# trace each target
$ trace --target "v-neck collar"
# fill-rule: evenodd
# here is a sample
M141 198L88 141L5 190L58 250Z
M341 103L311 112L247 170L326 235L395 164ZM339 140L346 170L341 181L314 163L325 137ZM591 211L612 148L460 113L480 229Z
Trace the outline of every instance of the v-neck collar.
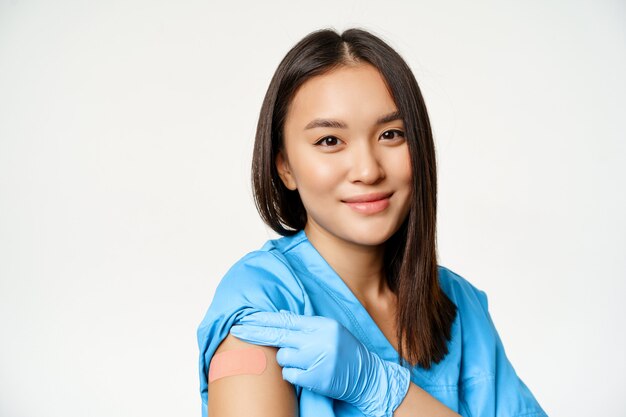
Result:
M291 242L288 246L287 251L296 250L300 252L299 259L317 282L324 288L328 294L340 304L359 334L359 338L369 350L375 353L384 360L398 363L399 353L389 341L367 310L343 280L328 263L308 239L304 230L302 229L292 236ZM427 380L434 381L443 367L443 361L438 364L433 364L429 371L417 366L412 367L411 371L419 374Z

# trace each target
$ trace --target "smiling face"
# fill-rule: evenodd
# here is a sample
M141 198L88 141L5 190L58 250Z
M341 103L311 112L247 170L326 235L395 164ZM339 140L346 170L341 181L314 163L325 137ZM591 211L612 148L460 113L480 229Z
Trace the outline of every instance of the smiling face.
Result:
M398 109L386 87L385 81L376 68L369 64L360 64L356 66L345 66L307 80L297 91L289 107L283 130L284 148L277 156L276 164L280 177L287 188L298 191L307 213L307 222L305 229L307 236L322 234L359 245L382 245L400 227L409 210L412 185L412 174L409 151L404 134L403 120L397 115ZM360 203L348 203L354 198L378 201Z

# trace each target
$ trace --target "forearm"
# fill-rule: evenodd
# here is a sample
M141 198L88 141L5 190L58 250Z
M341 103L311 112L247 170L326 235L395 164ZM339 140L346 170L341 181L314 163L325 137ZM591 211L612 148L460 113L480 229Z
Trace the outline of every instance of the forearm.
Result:
M395 417L460 417L460 415L454 412L411 381L407 394L404 399L396 409L393 415Z

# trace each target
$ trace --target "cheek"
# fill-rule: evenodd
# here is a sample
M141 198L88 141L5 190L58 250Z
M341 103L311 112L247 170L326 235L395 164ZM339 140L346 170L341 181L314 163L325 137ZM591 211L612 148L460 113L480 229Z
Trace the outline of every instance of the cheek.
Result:
M395 154L393 159L392 159L390 167L393 171L395 175L394 176L399 183L406 184L412 184L412 174L411 161L409 152L408 147L405 147L403 152L399 152Z
M412 178L413 174L410 162L410 160L409 160L404 167L403 177L406 183L410 185L411 183L412 185Z
M337 164L333 162L331 158L304 158L297 163L298 169L296 173L296 178L301 195L316 194L327 194L333 191L340 181L341 177Z

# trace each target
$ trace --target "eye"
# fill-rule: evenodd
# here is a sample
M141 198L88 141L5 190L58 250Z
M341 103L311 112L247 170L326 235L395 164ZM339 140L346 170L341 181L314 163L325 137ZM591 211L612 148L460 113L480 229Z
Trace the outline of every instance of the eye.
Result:
M332 147L337 145L340 140L337 138L333 136L327 136L322 138L315 143L315 145L325 147ZM322 143L326 143L323 146Z
M403 131L395 129L391 130L389 130L384 132L381 136L382 137L383 137L386 139L390 139L392 140L397 138L393 135L394 133L398 134L399 137L405 137L405 135Z

